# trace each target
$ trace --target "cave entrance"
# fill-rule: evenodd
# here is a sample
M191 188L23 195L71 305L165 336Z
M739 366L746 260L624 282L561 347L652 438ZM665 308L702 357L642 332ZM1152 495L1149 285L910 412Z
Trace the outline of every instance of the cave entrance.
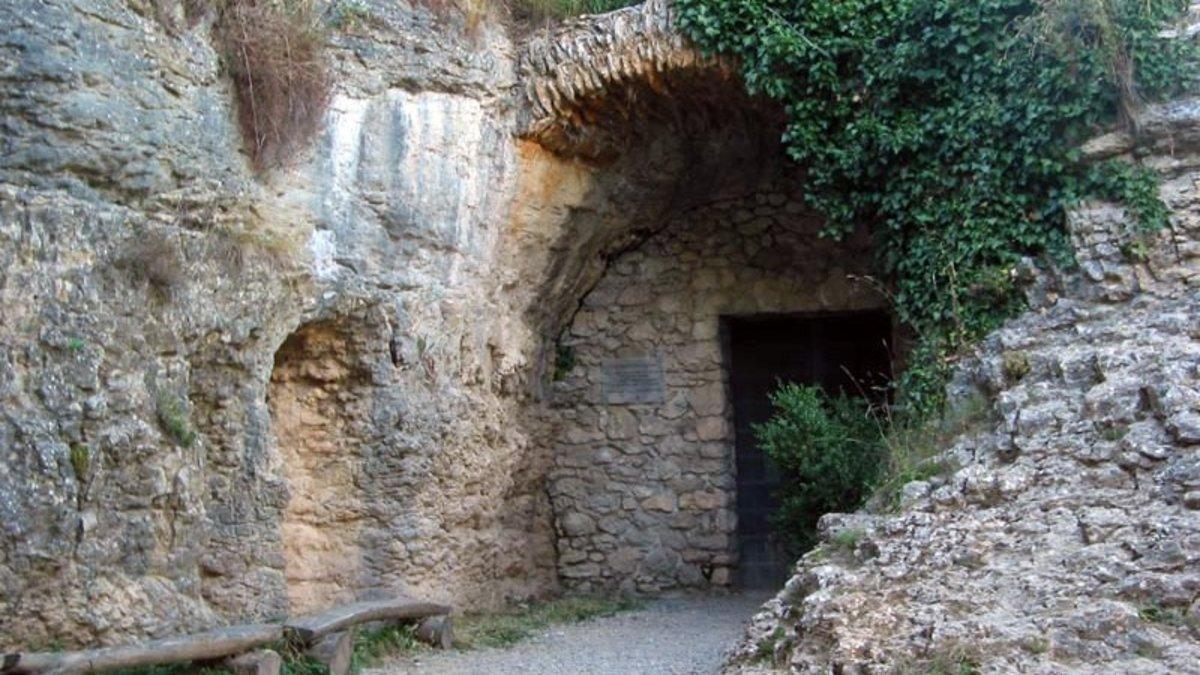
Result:
M752 425L768 421L773 411L768 397L782 381L819 385L829 393L843 392L852 396L882 397L890 369L891 318L883 311L791 316L725 317L724 323L727 336L730 391L734 414L738 567L735 582L745 588L776 588L787 579L792 559L773 533L771 517L778 506L774 493L780 485L780 476L757 445Z

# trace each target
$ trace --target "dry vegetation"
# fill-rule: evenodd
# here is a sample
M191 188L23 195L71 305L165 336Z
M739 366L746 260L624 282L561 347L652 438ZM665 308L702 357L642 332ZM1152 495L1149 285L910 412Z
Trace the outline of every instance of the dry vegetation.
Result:
M283 165L316 133L330 97L331 75L326 53L326 30L312 0L229 0L222 9L216 32L217 40L237 93L239 122L254 168L263 170Z
M167 232L162 229L141 229L125 243L114 263L116 267L125 271L135 280L143 282L161 298L169 298L184 279L183 261L178 242Z

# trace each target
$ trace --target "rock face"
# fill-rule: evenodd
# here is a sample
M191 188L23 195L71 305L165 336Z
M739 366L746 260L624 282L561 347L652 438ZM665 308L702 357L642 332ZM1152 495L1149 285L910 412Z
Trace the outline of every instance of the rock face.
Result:
M1031 310L992 335L960 370L951 389L954 402L986 401L986 416L947 451L958 470L904 487L898 514L827 515L820 521L824 545L801 560L785 589L764 607L731 657L728 672L890 672L896 668L948 672L972 663L989 672L1200 673L1200 500L1196 499L1200 462L1194 424L1200 405L1200 294L1200 192L1189 121L1168 126L1182 153L1148 158L1149 164L1168 167L1162 195L1173 211L1171 230L1153 235L1139 235L1121 209L1099 203L1074 212L1071 222L1079 269L1059 276L1039 275L1030 287ZM1156 146L1164 137L1142 139Z
M173 0L21 1L0 6L0 107L4 128L0 166L0 508L0 639L4 647L111 643L296 612L347 599L402 591L471 608L544 593L558 585L553 513L544 487L555 436L543 410L556 337L615 252L634 246L675 215L754 186L779 163L773 128L757 110L714 116L744 98L736 86L691 112L662 96L633 116L631 98L604 108L638 124L587 151L536 139L528 92L541 90L534 62L582 77L599 72L598 51L556 51L557 65L536 58L494 19L469 27L458 14L380 0L360 4L369 19L333 33L334 90L324 128L296 164L256 176L242 151L229 84L211 44L212 15L190 25ZM671 32L623 31L630 74L613 91L677 66L695 84L706 67ZM604 35L604 25L669 25L662 3L576 24L546 39L573 43L572 30Z
M211 43L212 16L189 26L175 0L18 0L0 4L0 576L0 648L113 643L292 613L398 591L474 609L567 587L641 591L726 585L734 565L729 408L718 330L721 315L880 307L879 299L847 282L866 242L817 240L817 223L786 190L777 109L745 97L729 63L699 55L678 36L664 1L572 21L519 40L493 17L471 26L461 15L388 0L354 3L366 19L334 31L332 107L306 155L270 174L253 174L242 150L229 83ZM1138 153L1165 172L1177 227L1144 251L1110 207L1082 210L1073 223L1081 249L1080 274L1033 286L1036 310L994 336L959 385L992 396L1003 426L955 446L965 465L955 476L906 487L903 516L827 519L827 534L859 528L852 561L807 559L739 652L742 666L770 635L781 659L803 669L924 658L968 644L986 647L994 662L1068 668L1093 661L1185 672L1197 659L1183 632L1196 623L1200 410L1197 404L1195 187L1191 104L1176 103L1147 118L1141 136L1098 145L1100 154ZM662 403L606 398L602 363L655 351L663 366ZM1002 379L1006 354L1028 366L1020 382Z
M0 174L0 436L0 633L4 647L114 642L299 611L338 600L400 590L470 606L539 593L554 586L554 556L547 502L529 462L530 435L519 423L535 341L523 330L523 309L500 294L500 226L515 188L514 58L508 36L491 24L472 37L423 9L381 2L372 5L374 33L335 34L336 97L323 134L297 166L256 177L241 153L228 86L209 41L211 18L168 32L159 11L180 12L178 4L100 0L76 3L12 2L0 7L0 107L5 127Z

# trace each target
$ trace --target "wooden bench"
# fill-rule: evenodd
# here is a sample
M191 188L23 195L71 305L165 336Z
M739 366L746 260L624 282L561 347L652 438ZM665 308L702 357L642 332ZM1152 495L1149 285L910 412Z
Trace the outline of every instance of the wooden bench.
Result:
M3 654L0 670L4 675L65 675L187 662L210 662L245 654L264 647L284 644L299 651L304 651L326 665L333 675L345 675L353 648L354 628L365 623L380 621L420 620L432 617L447 617L442 621L428 625L418 632L418 637L440 646L448 645L451 607L400 596L384 600L365 601L332 608L318 614L278 624L237 625L190 635L173 637L138 644L69 652L16 652ZM269 653L261 653L255 658L227 661L225 665L241 673L272 675L278 672L280 660Z

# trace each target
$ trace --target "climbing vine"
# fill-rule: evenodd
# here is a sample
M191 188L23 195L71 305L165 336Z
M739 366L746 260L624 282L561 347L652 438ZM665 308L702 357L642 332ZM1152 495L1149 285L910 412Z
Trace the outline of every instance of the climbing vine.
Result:
M1092 196L1123 200L1142 228L1156 228L1167 219L1153 176L1127 163L1080 164L1076 148L1087 138L1115 124L1130 124L1143 102L1173 94L1196 76L1196 45L1191 41L1166 37L1161 32L1183 15L1185 0L675 0L681 26L704 50L738 56L748 90L781 101L789 118L783 140L790 157L805 168L805 185L811 204L827 218L827 235L838 237L861 225L872 228L880 273L894 293L895 312L920 337L900 385L901 400L920 413L938 410L950 357L1021 307L1013 273L1023 256L1066 256L1065 209L1082 198Z

